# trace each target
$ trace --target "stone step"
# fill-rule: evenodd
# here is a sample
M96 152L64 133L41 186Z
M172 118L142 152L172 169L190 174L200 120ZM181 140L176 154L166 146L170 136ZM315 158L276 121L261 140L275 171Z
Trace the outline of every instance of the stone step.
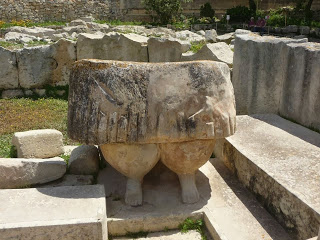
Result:
M179 225L187 218L203 219L207 229L214 240L264 240L268 239L283 240L287 240L292 239L285 231L258 202L252 194L242 186L239 182L225 166L221 160L217 159L212 159L198 170L196 177L197 184L200 195L200 201L194 204L182 204L179 181L176 175L164 166L156 168L149 173L144 179L143 188L144 200L142 206L136 207L127 206L124 202L124 197L126 182L126 178L115 170L109 165L99 173L98 179L98 183L104 184L107 198L108 220L108 230L110 235L114 236L124 236L130 232L154 232L174 229L178 229Z
M45 188L16 189L4 190L0 190L0 240L22 239L26 240L43 239L56 240L60 239L69 240L73 239L88 240L103 240L107 239L106 209L103 185L91 185L89 186L81 186Z
M237 130L234 135L223 140L218 141L215 148L215 152L216 156L223 160L226 166L234 172L240 181L255 194L257 198L278 220L285 227L292 232L293 236L299 239L306 239L317 236L320 222L320 134L272 114L258 114L249 116L237 116Z

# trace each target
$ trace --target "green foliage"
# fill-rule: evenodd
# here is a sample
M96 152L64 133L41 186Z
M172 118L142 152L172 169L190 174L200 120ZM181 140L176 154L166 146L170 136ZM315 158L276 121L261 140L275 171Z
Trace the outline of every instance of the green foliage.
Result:
M64 158L65 163L66 161L67 167L69 164L70 155L67 155L63 154L58 157L61 157L63 160Z
M250 9L244 6L237 6L226 10L226 15L230 15L230 22L246 22L250 20L250 18L253 14L250 10Z
M162 24L166 24L174 22L178 20L179 20L182 10L181 4L181 0L142 0L143 3L148 14L149 14L154 18L156 22L160 22ZM188 1L190 0L185 0Z
M200 41L202 42L191 42L190 52L191 51L195 53L199 51L206 43L205 41Z
M199 233L201 234L202 240L206 240L207 239L204 233L204 228L205 228L203 220L199 219L200 220L193 220L189 218L187 218L179 227L182 233L186 233L190 230L195 230Z
M200 7L200 17L206 17L213 18L215 14L215 10L214 10L209 2L206 3Z
M29 20L23 20L15 21L17 20L13 20L10 22L0 21L0 29L6 29L10 27L16 26L27 27L35 27L33 26L40 27L57 26L65 26L66 24L66 22L50 21L46 22L42 22L36 23Z
M256 12L257 8L256 4L254 0L249 0L249 8L252 13Z
M9 42L4 41L0 41L0 46L7 49L12 50L23 48L24 45L19 43Z
M0 157L5 158L11 158L15 156L12 153L12 148L11 141L13 134L6 134L1 136L0 137Z

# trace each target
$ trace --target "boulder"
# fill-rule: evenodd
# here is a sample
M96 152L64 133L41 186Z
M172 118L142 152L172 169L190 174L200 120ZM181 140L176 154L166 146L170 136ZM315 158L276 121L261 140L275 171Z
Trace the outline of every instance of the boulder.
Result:
M13 158L0 158L0 189L23 188L30 187L31 185L45 183L61 178L66 172L66 164L62 158L56 157L55 158L45 159L35 159Z
M27 43L34 40L37 40L37 37L34 37L34 36L22 33L13 32L9 32L5 34L5 40L8 41L20 43Z
M207 44L200 49L197 53L191 54L183 54L182 57L182 61L186 61L205 60L209 60L227 63L229 67L232 67L233 63L233 52L227 44L223 42L218 42L220 43Z
M84 26L82 25L78 26L75 26L65 27L61 29L56 31L56 33L62 33L64 32L70 35L75 32L75 33L79 34L81 33L85 33L89 30L88 29L87 25Z
M299 27L300 31L300 34L303 35L309 35L310 33L310 27L306 26L301 26Z
M86 22L80 19L76 19L76 20L71 21L68 26L71 26L69 27L74 26L87 26Z
M17 98L22 97L24 96L24 92L20 89L9 89L11 90L6 90L2 91L1 96L1 98L6 99Z
M205 41L205 37L198 34L192 32L188 30L183 30L185 31L180 31L175 33L175 37L181 40L186 40L190 42L193 42L198 43L202 41Z
M228 136L234 132L235 108L233 90L230 78L230 72L228 66L224 63L209 61L169 63L148 63L126 62L94 60L84 60L75 62L69 83L68 134L70 138L91 145L100 145L108 143L144 143L179 142L203 139L214 139Z
M92 175L96 174L99 170L99 163L100 161L98 148L94 146L88 146L84 145L76 148L72 151L70 157L68 165L69 171L72 174L88 175Z
M56 41L60 40L61 38L65 38L66 39L71 37L66 33L64 32L65 33L53 34L52 37L50 37L51 40Z
M1 78L0 85L0 89L4 89L17 88L19 84L18 81L18 72L16 54L15 52L8 50L4 48L0 47L0 63L1 61L0 68L0 80Z
M298 26L294 25L290 25L286 27L285 33L297 33L298 31Z
M205 36L205 31L204 30L201 30L197 31L197 35L198 34L202 36Z
M80 34L77 43L77 59L97 59L116 60L127 61L148 62L148 53L147 44L148 38L134 34L121 34L112 32L105 35L85 34Z
M217 33L216 30L212 29L210 30L206 30L205 33L205 40L208 42L216 42Z
M182 46L178 41L160 38L150 38L148 41L148 46L149 62L177 62L181 60L182 52L183 52L182 47Z
M87 26L94 34L96 31L100 31L104 33L110 32L109 31L110 28L109 25L105 24L100 24L92 22L88 22L87 25Z
M217 36L216 38L217 42L224 42L228 44L230 44L232 39L236 38L235 37L234 35L236 34L233 32L231 33L229 33Z
M64 153L63 142L63 137L62 133L56 130L52 129L43 129L39 130L32 130L24 132L16 132L13 136L12 140L12 144L16 147L18 156L20 158L48 158L58 156Z

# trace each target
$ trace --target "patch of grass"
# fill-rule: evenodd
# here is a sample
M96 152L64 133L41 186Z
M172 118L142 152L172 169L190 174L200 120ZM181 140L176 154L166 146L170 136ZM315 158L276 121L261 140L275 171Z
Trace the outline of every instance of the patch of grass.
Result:
M193 220L189 218L187 218L179 227L182 233L186 233L190 230L196 230L199 234L200 232L202 240L206 240L207 239L204 233L204 223L202 219L197 220Z
M199 51L206 43L205 41L202 41L198 43L194 42L192 42L191 45L190 51L191 51L195 53Z
M126 233L125 237L134 238L132 239L142 238L142 237L146 238L149 233L150 232L140 231L135 233L130 232Z
M64 158L65 163L66 161L67 167L69 164L70 155L67 155L63 154L58 157L61 157L63 160Z
M30 47L44 45L46 45L51 44L45 41L41 41L35 40L37 41L29 41L28 44L27 42L25 46Z
M23 20L15 21L17 20L13 20L10 22L0 21L0 29L6 29L14 26L29 27L40 27L57 26L66 26L66 22L51 21L45 22L38 22L38 23L30 21L31 20Z
M24 47L24 45L19 43L12 42L0 41L0 46L7 49L11 50L20 49Z
M75 145L76 143L68 138L67 133L67 116L68 102L65 100L49 98L47 99L42 98L37 100L22 98L18 99L0 99L0 114L1 118L0 125L0 157L10 157L13 153L11 149L11 141L13 133L16 132L38 129L56 129L62 132L64 136L64 143L70 145Z

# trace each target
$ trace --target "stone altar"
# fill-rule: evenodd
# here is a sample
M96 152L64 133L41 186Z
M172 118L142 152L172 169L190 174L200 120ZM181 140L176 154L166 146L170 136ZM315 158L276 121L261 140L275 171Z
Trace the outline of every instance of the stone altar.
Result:
M146 63L94 60L81 60L74 64L70 80L68 120L68 133L70 138L90 145L99 145L106 160L116 169L128 178L125 199L126 203L133 206L142 205L142 190L141 185L144 177L156 164L160 159L165 165L179 176L182 190L182 199L184 203L195 203L200 199L195 182L195 171L209 159L214 147L216 139L227 137L233 134L235 130L235 104L233 88L230 79L230 72L228 66L223 63L208 61L165 63Z

